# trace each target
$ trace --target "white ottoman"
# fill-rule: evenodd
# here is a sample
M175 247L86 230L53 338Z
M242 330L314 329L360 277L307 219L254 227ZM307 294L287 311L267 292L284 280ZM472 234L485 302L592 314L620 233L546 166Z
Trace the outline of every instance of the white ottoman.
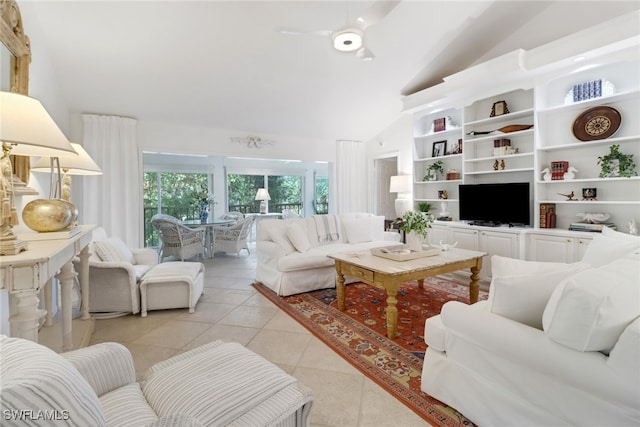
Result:
M194 312L198 301L203 292L204 266L201 262L167 262L156 265L143 276L140 283L141 303L141 316L146 318L148 310L179 308L188 307L190 314Z

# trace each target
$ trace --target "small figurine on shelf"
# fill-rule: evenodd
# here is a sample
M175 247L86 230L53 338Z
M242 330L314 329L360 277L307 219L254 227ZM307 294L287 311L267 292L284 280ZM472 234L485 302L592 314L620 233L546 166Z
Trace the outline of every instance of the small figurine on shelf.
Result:
M577 201L577 199L574 199L575 195L573 191L571 193L567 194L558 193L558 194L563 196L567 198L567 201Z
M628 227L629 229L629 234L634 235L639 235L638 226L635 220L633 218L629 223Z
M500 167L502 171L503 170L506 168L506 164L504 159L502 159L500 163Z
M552 175L549 168L545 168L539 173L543 174L543 180L546 182L548 182L552 180Z
M495 162L494 160L493 169L497 171L499 168L499 162L496 158Z
M563 179L566 180L573 180L575 177L575 173L580 171L573 167L574 166L569 166L568 170L563 174Z

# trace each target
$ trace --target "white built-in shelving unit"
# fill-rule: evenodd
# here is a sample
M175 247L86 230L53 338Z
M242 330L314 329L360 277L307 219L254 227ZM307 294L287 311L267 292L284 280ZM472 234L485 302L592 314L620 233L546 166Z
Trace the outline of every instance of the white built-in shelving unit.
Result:
M435 223L430 240L461 241L461 246L526 259L574 261L580 259L593 233L568 231L569 224L580 220L578 213L609 213L614 224L624 233L631 219L640 222L640 176L601 178L598 157L608 154L613 143L619 145L621 153L632 154L640 174L640 43L637 37L626 36L597 46L593 34L602 34L603 26L584 33L585 43L594 45L593 50L585 50L581 37L573 36L527 52L519 50L471 68L444 80L443 84L405 100L405 106L414 112L413 147L414 203L432 202L432 213L437 213L439 191L446 190L448 194L448 209L454 221ZM497 183L495 182L528 182L531 188L531 227L486 229L459 222L458 189L459 184ZM622 122L617 132L606 140L580 141L573 133L573 123L580 114L594 106L610 106L621 112ZM566 96L575 84L602 78L616 86L614 93L590 100L575 102ZM578 171L572 180L545 181L541 173L553 161L566 161ZM556 229L540 228L538 211L541 203L556 203ZM436 181L424 179L428 166L439 160L443 161L445 172L453 170L461 172L460 179L449 180L440 175ZM636 24L640 13L634 13L606 25L624 35ZM432 149L435 142L446 141L449 148L462 139L462 152L433 158ZM448 116L457 127L440 132L430 132L433 121ZM494 139L508 138L513 149L509 154L494 155ZM509 125L534 125L529 129L506 133L490 132ZM510 112L491 117L492 107L502 100ZM583 200L582 188L597 188L597 200ZM568 200L564 195L572 192L575 200Z

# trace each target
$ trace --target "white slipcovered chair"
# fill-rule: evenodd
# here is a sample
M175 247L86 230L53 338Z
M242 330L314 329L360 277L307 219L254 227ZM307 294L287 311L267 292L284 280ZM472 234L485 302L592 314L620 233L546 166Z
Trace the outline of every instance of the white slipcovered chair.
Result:
M152 217L151 222L152 226L158 234L161 243L159 255L160 261L169 256L176 256L182 261L198 256L204 257L204 240L206 231L205 227L191 228L184 225L176 218L165 214L157 214Z
M0 335L0 385L0 408L3 414L3 426L42 425L107 426L272 426L289 427L309 425L309 414L313 398L309 390L292 377L273 364L239 344L215 341L159 363L149 369L140 383L136 382L133 360L127 348L117 342L102 343L59 355L47 348L32 341ZM49 418L33 418L39 414L46 414Z
M214 226L214 250L218 251L235 253L239 254L242 249L246 249L249 254L250 252L247 242L249 236L253 225L255 221L255 216L250 216L236 222L236 223L230 226Z
M131 313L135 314L140 311L140 299L139 284L142 277L157 264L157 254L155 250L149 248L131 249L119 238L115 237L108 238L104 229L98 226L93 233L93 240L90 247L89 268L89 311L95 315L103 317L112 317ZM79 271L78 261L74 261L76 271Z

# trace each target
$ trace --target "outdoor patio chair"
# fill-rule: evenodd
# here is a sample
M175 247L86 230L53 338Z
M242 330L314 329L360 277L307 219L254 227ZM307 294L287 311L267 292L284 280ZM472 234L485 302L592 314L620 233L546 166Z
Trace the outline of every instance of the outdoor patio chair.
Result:
M214 250L218 251L235 253L239 256L241 250L245 248L250 255L250 252L247 242L250 233L255 220L255 216L250 216L240 220L230 226L214 226Z
M159 255L160 262L167 257L174 256L178 258L182 261L198 256L204 258L205 254L204 238L206 231L205 227L190 228L182 224L177 218L164 214L157 214L152 217L151 222L153 229L157 231L161 243Z

